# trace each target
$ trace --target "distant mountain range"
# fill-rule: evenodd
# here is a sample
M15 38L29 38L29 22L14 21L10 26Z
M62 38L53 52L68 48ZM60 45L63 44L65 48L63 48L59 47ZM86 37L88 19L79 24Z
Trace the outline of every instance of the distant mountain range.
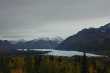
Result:
M39 48L40 49L41 48L42 49L55 48L60 42L61 44L61 42L63 39L59 37L57 38L51 39L47 38L33 39L35 40L26 41L22 40L18 41L14 41L4 40L0 40L0 50L8 50L21 49L35 49Z
M72 36L69 37L65 40L59 45L58 44L57 49L68 50L83 51L90 52L88 53L103 54L110 55L110 23L109 23L104 26L102 26L98 28L92 28L84 29L80 31L76 34Z

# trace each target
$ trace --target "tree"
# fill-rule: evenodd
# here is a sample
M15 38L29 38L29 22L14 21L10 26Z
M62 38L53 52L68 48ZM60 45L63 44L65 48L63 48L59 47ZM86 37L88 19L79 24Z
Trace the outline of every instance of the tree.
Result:
M0 57L0 72L5 73L10 73L10 69L8 65L8 58L3 56L4 57Z
M84 51L84 54L82 58L82 62L81 69L81 73L89 73L88 70L88 65L86 53Z

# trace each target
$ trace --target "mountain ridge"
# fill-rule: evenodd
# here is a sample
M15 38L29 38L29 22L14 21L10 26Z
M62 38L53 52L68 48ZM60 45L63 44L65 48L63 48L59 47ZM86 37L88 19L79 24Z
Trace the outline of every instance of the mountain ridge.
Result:
M22 40L18 41L4 40L0 40L0 47L1 51L3 49L11 49L9 50L18 49L30 49L43 48L41 49L46 48L54 48L64 39L58 38L51 39L47 38L42 38L38 39L35 39L27 41Z
M103 26L98 27L100 28L87 28L89 29L86 28L80 31L74 35L71 36L64 40L61 44L57 46L57 49L69 50L84 51L85 49L86 52L98 54L105 54L110 55L110 23L107 24Z

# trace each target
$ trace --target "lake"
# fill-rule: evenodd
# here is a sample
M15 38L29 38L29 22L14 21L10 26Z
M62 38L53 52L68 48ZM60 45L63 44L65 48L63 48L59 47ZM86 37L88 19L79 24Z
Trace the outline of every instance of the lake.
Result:
M76 56L81 56L85 53L78 51L68 51L60 50L50 49L18 49L18 51L27 51L28 53L28 50L31 51L35 51L33 52L37 51L35 52L40 51L47 51L49 52L41 55L47 55L60 56L65 56L70 57L78 55ZM86 56L93 57L100 57L102 55L98 55L90 53L86 53Z

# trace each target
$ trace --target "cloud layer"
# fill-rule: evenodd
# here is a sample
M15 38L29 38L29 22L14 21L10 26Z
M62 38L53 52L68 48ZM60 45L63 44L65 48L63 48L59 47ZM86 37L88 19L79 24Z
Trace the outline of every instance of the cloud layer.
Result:
M99 26L99 23L101 26L104 22L105 23L109 22L109 18L105 18L103 17L108 17L110 16L109 12L110 14L110 1L108 0L0 0L0 32L1 36L19 36L23 34L23 36L31 36L29 37L36 35L34 36L41 35L41 37L43 33L43 36L52 36L50 35L56 36L60 35L63 37L68 36L73 33L75 33L75 29L77 31L81 29L82 29L83 24L85 24L84 27L95 26ZM77 25L77 26L75 25L73 28L73 24L78 24ZM94 24L91 24L92 20ZM33 34L34 33L36 34Z

